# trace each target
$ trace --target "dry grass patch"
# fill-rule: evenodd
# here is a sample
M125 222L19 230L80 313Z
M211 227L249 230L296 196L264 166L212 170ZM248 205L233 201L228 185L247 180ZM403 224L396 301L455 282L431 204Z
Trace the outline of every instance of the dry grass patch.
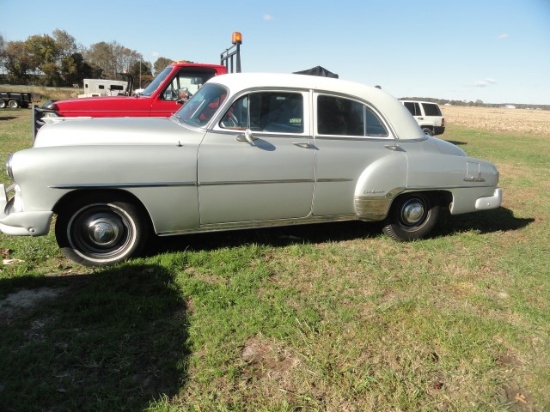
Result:
M541 135L550 137L550 110L504 109L506 108L480 107L458 106L442 106L442 110L447 124L460 125L470 129L527 134Z
M83 89L79 87L75 88L67 87L54 87L36 86L14 85L0 85L0 90L3 91L22 92L33 93L33 101L37 96L38 103L41 100L58 100L78 97L78 94L83 93Z

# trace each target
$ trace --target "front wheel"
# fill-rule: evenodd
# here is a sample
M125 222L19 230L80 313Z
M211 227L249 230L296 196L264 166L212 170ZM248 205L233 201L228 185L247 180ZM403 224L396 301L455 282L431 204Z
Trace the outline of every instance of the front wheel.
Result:
M430 233L437 223L439 216L440 208L433 195L422 193L411 193L402 195L395 200L392 206L383 228L383 232L390 237L399 241L410 241L424 238Z
M19 103L15 100L9 100L8 102L8 106L13 109L15 109L19 107Z
M59 246L66 257L80 264L87 266L105 266L124 261L137 254L143 249L148 236L149 227L140 208L130 202L119 198L96 194L82 196L69 204L59 213L55 227L56 238Z

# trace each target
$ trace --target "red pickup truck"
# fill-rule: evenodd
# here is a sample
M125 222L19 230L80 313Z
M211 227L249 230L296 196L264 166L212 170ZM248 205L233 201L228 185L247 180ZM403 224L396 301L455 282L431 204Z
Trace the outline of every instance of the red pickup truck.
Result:
M235 31L232 36L232 46L221 53L221 64L203 64L184 61L172 63L157 75L147 88L135 95L125 95L79 98L55 101L48 101L41 107L33 106L33 115L34 135L43 124L62 120L59 118L90 117L169 117L174 113L209 79L217 75L241 71L240 54L240 46L242 42L242 34Z

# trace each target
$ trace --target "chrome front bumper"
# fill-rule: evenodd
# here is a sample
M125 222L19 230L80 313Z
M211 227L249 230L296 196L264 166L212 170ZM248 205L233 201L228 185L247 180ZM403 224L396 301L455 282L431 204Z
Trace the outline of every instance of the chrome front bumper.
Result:
M33 212L18 211L15 205L15 197L8 198L8 193L14 191L16 186L12 185L6 188L4 184L0 184L0 232L7 235L24 236L37 236L46 235L49 231L51 220L53 215L53 211L31 211Z

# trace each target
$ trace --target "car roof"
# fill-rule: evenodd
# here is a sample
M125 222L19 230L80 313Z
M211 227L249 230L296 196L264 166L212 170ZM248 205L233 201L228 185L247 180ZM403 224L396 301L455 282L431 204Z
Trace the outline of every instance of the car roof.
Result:
M341 79L310 75L282 73L233 73L213 77L207 82L223 85L229 89L232 94L244 90L252 90L256 88L287 88L305 89L338 94L344 94L362 100L371 105L380 112L393 129L398 139L414 139L423 138L424 134L406 108L393 96L379 88L361 83Z

